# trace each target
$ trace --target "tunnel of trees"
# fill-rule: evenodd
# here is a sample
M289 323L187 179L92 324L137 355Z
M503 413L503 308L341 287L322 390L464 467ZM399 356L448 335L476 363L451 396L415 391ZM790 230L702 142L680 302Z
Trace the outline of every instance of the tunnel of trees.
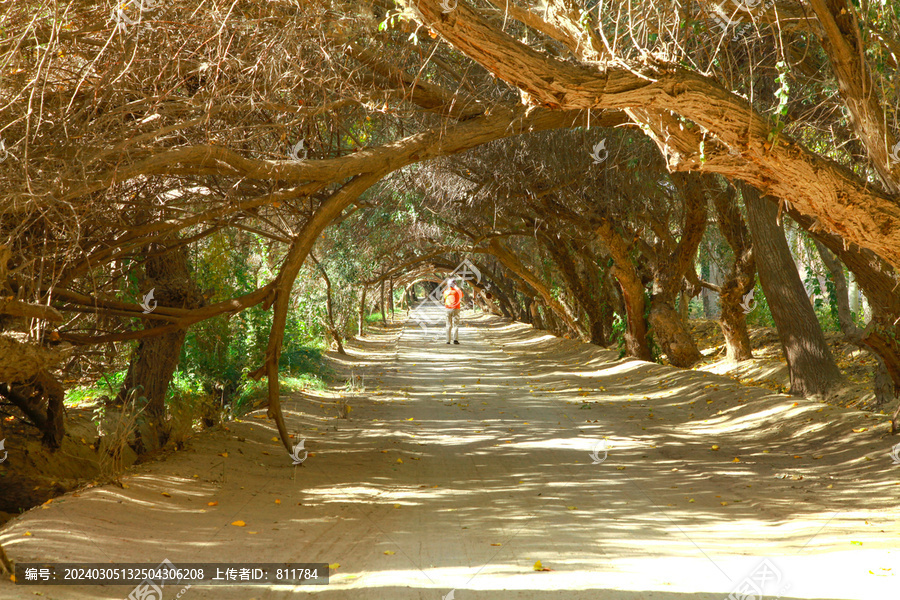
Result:
M747 320L776 328L794 394L827 398L845 383L823 333L823 321L874 358L873 382L879 406L893 409L900 376L900 3L838 0L682 3L546 0L536 6L516 0L310 0L132 3L111 11L106 3L24 0L0 7L0 413L28 422L50 448L59 448L66 430L64 401L71 382L104 379L111 390L106 401L141 411L131 444L141 454L172 442L171 415L188 390L233 406L244 387L264 381L269 415L276 420L285 448L290 448L279 404L279 373L315 358L307 350L314 338L343 351L342 339L362 333L368 314L401 311L466 258L482 273L475 294L482 309L573 339L621 349L622 354L688 369L704 359L689 322L694 315L718 318L730 361L753 359Z

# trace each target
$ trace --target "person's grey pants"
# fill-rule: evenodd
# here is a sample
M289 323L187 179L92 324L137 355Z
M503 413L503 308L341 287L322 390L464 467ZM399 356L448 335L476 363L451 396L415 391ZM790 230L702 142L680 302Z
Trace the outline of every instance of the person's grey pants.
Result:
M452 331L452 341L458 341L458 331L460 319L460 308L455 309L447 309L446 319L447 319L446 329L447 343L451 342L451 329Z

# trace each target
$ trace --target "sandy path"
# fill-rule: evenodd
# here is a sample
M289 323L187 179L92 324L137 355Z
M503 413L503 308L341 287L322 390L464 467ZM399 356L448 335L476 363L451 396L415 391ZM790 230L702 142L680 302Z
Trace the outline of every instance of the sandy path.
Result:
M339 562L328 587L193 587L181 598L277 599L312 593L321 598L440 599L455 588L454 599L725 599L767 556L781 581L765 586L768 597L838 599L897 598L900 547L900 466L892 464L887 426L854 412L737 385L727 378L617 358L613 352L548 336L492 318L470 316L461 332L461 346L448 346L413 326L383 331L351 346L355 355L337 368L366 374L367 392L351 396L350 420L339 419L323 400L300 397L286 401L289 426L314 454L296 468L275 441L270 421L250 417L193 440L187 449L126 476L127 489L109 486L66 496L15 519L0 532L0 542L14 561L143 562ZM1 582L0 598L126 598L130 587L23 587ZM551 572L534 572L537 559ZM592 450L604 461L593 465ZM179 592L166 587L166 600Z

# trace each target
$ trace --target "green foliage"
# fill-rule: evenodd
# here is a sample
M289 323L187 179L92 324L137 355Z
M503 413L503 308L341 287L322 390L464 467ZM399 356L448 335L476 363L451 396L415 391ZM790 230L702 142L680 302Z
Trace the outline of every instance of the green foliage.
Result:
M748 326L765 327L776 327L772 316L771 311L761 285L757 280L754 290L752 309L746 316L746 321Z
M784 128L786 123L783 119L787 114L790 90L790 86L787 78L788 74L788 67L784 61L780 61L775 64L778 71L777 80L779 84L779 88L775 91L775 95L779 102L774 113L775 121L773 130L769 133L768 140L777 143L777 139L781 132Z
M364 319L366 323L372 323L381 322L382 316L380 311L376 311L366 315Z
M813 307L818 320L823 331L840 331L838 316L837 299L835 287L830 272L826 273L826 290L822 290L820 281L815 273L808 272L804 282L804 286L807 290L811 289L813 293Z
M624 315L618 313L614 313L612 327L612 340L616 342L619 358L624 358L626 354L625 338L625 334L627 327L627 321Z
M105 395L111 398L117 394L122 385L126 374L126 370L122 370L102 375L93 385L73 387L66 390L65 403L68 406L75 406L89 403L100 397Z
M662 354L662 349L656 341L651 323L649 318L651 309L651 295L648 289L644 289L644 296L645 302L644 309L644 313L643 317L647 327L647 340L651 356L651 360L658 363Z
M238 417L252 410L257 401L265 399L267 395L267 382L264 378L258 381L246 379L242 381L233 399L232 406L232 412L234 416ZM321 390L325 388L325 381L320 375L312 373L301 373L295 376L291 375L280 376L279 380L282 391L290 393L308 389L314 389Z
M184 401L203 396L224 398L226 404L233 403L233 414L239 414L250 398L255 398L260 386L265 389L265 379L260 383L248 379L246 374L264 364L272 322L272 312L258 305L231 316L224 315L198 323L188 331L182 348L179 366L169 390L170 401L176 397ZM195 276L198 283L214 301L252 292L272 279L279 257L274 255L270 242L254 234L228 232L213 235L194 258ZM300 294L295 300L288 315L279 367L288 377L300 381L294 376L315 378L323 371L322 350L322 326L317 317L323 309L310 302L309 294Z

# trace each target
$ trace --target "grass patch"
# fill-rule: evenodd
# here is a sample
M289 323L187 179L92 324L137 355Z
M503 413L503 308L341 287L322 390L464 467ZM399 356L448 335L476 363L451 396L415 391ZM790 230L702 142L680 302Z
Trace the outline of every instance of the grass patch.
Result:
M240 416L254 409L254 405L267 397L268 384L266 379L262 377L259 381L249 380L245 381L239 388L233 401L233 416ZM297 392L306 389L325 390L326 383L321 375L314 373L302 373L294 375L282 372L279 377L281 392Z

